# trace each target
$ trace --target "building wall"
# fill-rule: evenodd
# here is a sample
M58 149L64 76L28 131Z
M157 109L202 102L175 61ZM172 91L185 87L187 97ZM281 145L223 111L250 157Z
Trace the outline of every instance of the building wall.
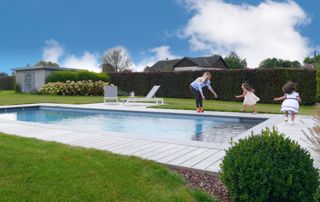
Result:
M195 71L200 69L202 69L196 66L190 66L188 67L177 67L173 70L176 71Z
M41 87L45 85L45 80L47 77L53 71L51 70L40 69L38 70L26 70L16 71L15 75L16 79L16 83L20 85L21 89L22 92L26 92L26 93L34 91L38 91Z

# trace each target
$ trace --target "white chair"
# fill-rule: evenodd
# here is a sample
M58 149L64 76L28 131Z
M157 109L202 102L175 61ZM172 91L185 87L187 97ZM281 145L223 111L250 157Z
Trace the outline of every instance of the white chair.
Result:
M155 95L158 90L160 87L159 85L155 85L150 91L147 95L147 96L143 98L129 97L125 99L122 99L123 103L138 102L156 102L158 105L159 103L163 104L164 102L162 98L156 98Z
M111 100L111 101L114 100L117 102L118 102L118 93L117 86L106 86L102 89L104 89L104 104L106 104L106 101Z

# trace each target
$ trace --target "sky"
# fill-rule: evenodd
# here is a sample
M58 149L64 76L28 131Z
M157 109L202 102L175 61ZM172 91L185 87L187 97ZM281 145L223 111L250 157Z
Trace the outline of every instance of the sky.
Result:
M87 69L91 71L100 71L99 66L101 59L106 51L115 47L120 47L129 54L132 60L132 69L136 71L142 71L144 67L153 65L156 61L168 58L173 59L186 56L190 57L207 56L214 54L227 55L232 51L237 53L242 58L246 58L249 67L254 68L265 58L274 57L285 59L302 61L306 57L312 55L314 50L320 51L320 0L192 0L107 0L0 0L0 72L11 73L10 69L34 64L41 60L56 62L65 67Z

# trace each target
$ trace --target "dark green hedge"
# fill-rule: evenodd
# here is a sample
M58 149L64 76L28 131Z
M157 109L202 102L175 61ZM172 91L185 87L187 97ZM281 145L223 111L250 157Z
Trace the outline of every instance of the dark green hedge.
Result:
M14 77L10 76L0 76L0 90L13 90L14 88Z
M76 81L89 81L87 80L96 81L108 81L108 76L104 73L98 73L92 72L85 70L81 70L79 71L56 71L51 73L46 79L46 83L53 82L57 82Z
M242 93L241 86L242 82L246 81L253 86L256 91L257 96L261 99L260 103L273 103L273 99L274 97L283 95L281 86L289 80L299 83L297 90L300 94L304 104L311 104L316 102L316 71L309 69L290 69L284 68L282 69L249 69L227 70L219 70L211 71L213 78L211 81L214 89L217 93L220 100L235 100L234 96ZM160 97L187 98L191 98L192 94L190 93L189 86L192 81L203 74L203 71L186 71L184 72L160 72L138 73L109 73L110 78L109 82L117 86L122 90L126 92L134 91L138 95L146 95L152 87L154 85L162 85L156 95ZM207 89L204 93L208 94ZM213 98L210 94L209 98Z

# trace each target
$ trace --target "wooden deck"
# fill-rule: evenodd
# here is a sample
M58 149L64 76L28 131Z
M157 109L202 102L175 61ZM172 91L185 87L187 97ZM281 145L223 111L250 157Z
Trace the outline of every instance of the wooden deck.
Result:
M197 146L193 146L181 144L163 142L159 141L145 140L136 138L120 137L115 135L111 135L95 133L82 133L78 131L75 132L49 128L41 126L41 124L36 124L39 126L31 126L27 123L14 123L3 121L0 124L0 131L5 133L34 138L47 141L53 141L70 145L109 151L118 154L135 156L173 166L177 166L197 169L210 172L217 173L219 172L219 166L221 159L224 155L224 150ZM21 127L17 127L18 124Z

